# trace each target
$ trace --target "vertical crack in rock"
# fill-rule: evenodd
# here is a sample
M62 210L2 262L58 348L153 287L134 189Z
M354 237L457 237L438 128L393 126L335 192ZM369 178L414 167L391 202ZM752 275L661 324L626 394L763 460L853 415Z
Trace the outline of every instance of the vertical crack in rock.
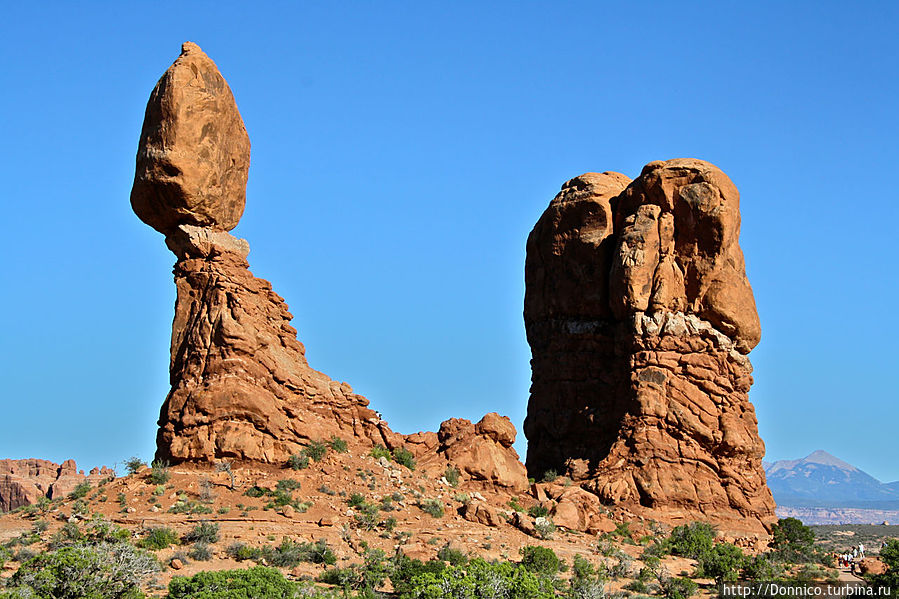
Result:
M747 354L760 340L760 326L739 243L740 220L738 191L728 177L715 166L699 160L681 159L649 163L634 182L619 173L588 173L567 182L538 221L527 241L525 323L532 354L532 386L524 432L528 439L527 468L532 477L552 469L568 475L609 504L645 508L668 520L705 517L733 526L761 531L774 520L774 506L761 463L764 452L752 403L748 400L752 369Z

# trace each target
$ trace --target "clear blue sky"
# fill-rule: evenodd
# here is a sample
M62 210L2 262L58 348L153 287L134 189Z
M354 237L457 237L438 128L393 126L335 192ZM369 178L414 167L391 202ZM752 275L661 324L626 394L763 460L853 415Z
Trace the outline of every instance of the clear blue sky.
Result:
M221 2L10 3L4 7L0 104L3 233L6 256L2 292L0 457L75 458L83 468L153 453L157 413L168 388L168 348L174 298L170 255L161 236L135 218L128 205L137 142L148 93L188 39L196 42L216 61L236 96L253 144L247 210L235 233L250 240L252 269L288 300L312 365L364 393L399 432L433 429L451 415L476 419L489 410L509 415L519 430L525 414L530 374L522 318L524 248L527 234L563 181L586 171L616 170L634 177L648 161L678 157L709 159L730 175L742 193L742 242L763 325L763 342L752 354L757 379L752 393L769 459L796 458L822 448L886 481L899 479L895 436L899 422L896 258L899 66L899 4L894 2L642 3L427 2L253 3Z

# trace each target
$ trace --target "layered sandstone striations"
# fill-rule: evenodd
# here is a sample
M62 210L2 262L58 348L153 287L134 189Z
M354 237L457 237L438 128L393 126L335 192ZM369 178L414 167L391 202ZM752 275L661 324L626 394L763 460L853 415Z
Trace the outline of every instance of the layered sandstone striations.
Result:
M566 474L599 496L604 503L649 509L668 519L708 517L733 527L760 530L774 518L774 506L761 463L765 448L758 434L754 409L748 399L752 369L747 354L760 340L760 326L739 243L740 220L738 191L723 171L704 161L680 159L648 164L634 182L619 173L588 173L567 182L537 223L527 243L525 321L532 352L532 388L524 430L528 440L527 467L532 476L552 469Z
M106 467L92 469L88 475L78 470L74 460L67 460L60 464L40 459L22 459L18 460L2 459L0 463L0 512L14 509L21 506L36 504L41 498L56 499L67 495L83 482L95 484L104 478L114 477L114 472Z
M171 345L170 375L171 389L162 407L157 438L157 458L171 462L215 460L221 457L281 464L311 441L327 440L334 436L365 446L380 444L392 449L405 444L427 468L441 474L449 462L458 463L463 480L478 485L523 489L528 485L525 470L512 446L516 432L510 421L491 413L475 426L467 421L447 421L438 433L420 433L406 438L391 431L387 425L348 384L336 382L309 366L286 304L267 281L254 277L248 269L249 244L229 234L243 213L249 158L249 141L231 91L214 64L195 44L185 43L181 55L160 79L149 100L137 153L137 167L131 198L133 209L142 220L167 236L166 243L177 259L174 270L177 293Z

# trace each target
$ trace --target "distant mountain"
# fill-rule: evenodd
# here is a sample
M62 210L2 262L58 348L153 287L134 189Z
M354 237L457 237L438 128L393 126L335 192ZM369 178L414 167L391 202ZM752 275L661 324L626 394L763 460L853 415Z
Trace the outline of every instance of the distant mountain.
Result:
M764 463L768 484L778 505L797 507L848 507L887 510L899 510L899 481L887 484L881 482L872 476L822 450L818 450L804 458L797 460L784 460Z

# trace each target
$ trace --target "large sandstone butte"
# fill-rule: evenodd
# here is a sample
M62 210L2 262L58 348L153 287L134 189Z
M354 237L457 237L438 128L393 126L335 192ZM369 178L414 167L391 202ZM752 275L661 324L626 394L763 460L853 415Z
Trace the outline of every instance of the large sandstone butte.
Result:
M740 219L738 190L719 168L701 160L678 159L648 164L633 182L620 173L586 173L567 182L536 224L527 242L525 316L527 336L532 350L532 386L524 432L528 439L527 466L531 477L552 470L566 474L609 504L642 509L668 520L702 517L736 528L762 531L774 518L774 504L761 463L764 452L753 407L748 398L752 368L747 355L760 339L760 325L739 242Z
M171 345L170 390L160 413L156 458L170 462L207 461L224 458L281 464L311 441L341 437L354 445L371 446L378 443L392 449L404 445L417 456L423 469L439 477L451 462L460 470L461 479L476 486L521 490L527 488L527 474L512 447L516 431L509 420L490 413L476 425L464 420L447 421L438 433L420 433L405 437L394 432L347 383L336 382L309 366L285 302L265 280L254 277L248 269L249 243L226 232L236 225L243 211L249 160L249 141L230 89L214 64L196 44L187 42L177 60L160 79L149 100L138 149L136 174L131 200L136 215L166 236L166 243L177 259L174 270L177 295Z

